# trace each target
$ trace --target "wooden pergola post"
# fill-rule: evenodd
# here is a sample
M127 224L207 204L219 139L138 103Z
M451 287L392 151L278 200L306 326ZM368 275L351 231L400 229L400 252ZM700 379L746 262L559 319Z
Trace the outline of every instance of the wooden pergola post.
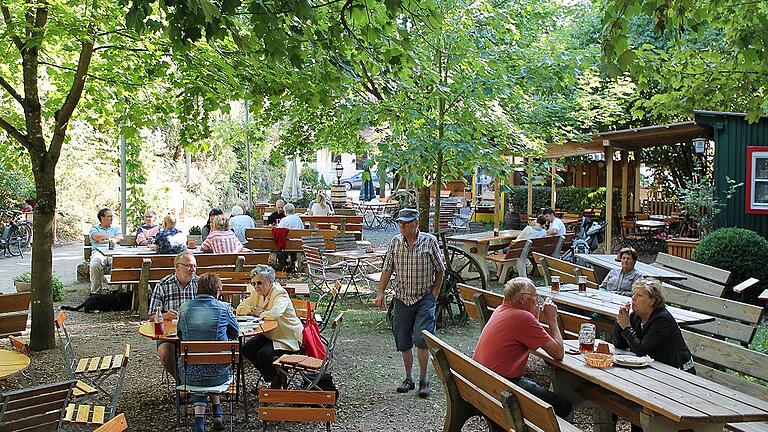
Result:
M613 147L610 140L603 140L603 145L606 168L606 215L605 215L607 224L606 227L606 236L605 245L606 253L611 253L612 247L612 230L613 222L612 218L613 214L613 152Z
M633 151L634 161L634 172L635 176L634 181L634 185L633 208L635 212L641 212L640 189L640 150Z
M551 159L551 195L550 206L552 209L556 209L556 200L557 196L556 185L556 175L557 177L555 159Z
M533 178L530 172L531 171L527 171L527 214L530 215L534 214L533 211ZM527 164L532 164L532 159L527 157Z
M494 181L494 235L498 235L500 228L499 210L500 206L500 182L497 176Z
M629 158L628 150L621 150L622 175L621 184L622 189L621 204L621 210L622 218L626 218L628 214L628 172L629 168L628 163L628 156Z

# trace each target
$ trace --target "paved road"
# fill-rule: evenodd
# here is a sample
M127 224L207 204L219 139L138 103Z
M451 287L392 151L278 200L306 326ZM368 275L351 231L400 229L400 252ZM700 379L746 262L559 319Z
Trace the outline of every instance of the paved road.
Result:
M67 244L54 246L53 253L53 262L54 272L61 280L65 286L70 286L76 283L77 278L76 273L77 266L83 261L83 251L82 244ZM16 291L13 282L13 278L19 274L26 271L30 271L31 265L31 253L25 253L23 259L19 257L0 257L0 292L5 293L11 293Z

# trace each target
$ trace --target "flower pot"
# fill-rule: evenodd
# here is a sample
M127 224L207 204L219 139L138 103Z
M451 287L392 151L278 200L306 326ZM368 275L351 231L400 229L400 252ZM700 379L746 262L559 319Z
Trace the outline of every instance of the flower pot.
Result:
M18 293L25 292L30 292L31 290L31 283L28 282L14 281L15 286Z
M188 235L187 238L187 242L194 241L197 245L202 244L203 240L202 239L202 235Z

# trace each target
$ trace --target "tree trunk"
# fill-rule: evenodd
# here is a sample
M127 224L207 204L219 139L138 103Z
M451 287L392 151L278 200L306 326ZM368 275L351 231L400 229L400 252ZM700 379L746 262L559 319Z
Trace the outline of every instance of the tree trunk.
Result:
M430 190L429 186L423 186L423 185L418 188L418 206L420 210L419 226L419 230L423 232L429 232L429 223L430 195Z
M48 350L55 347L53 315L52 284L52 249L54 234L54 219L56 204L55 175L55 164L47 158L48 154L39 158L34 170L37 204L34 211L31 273L32 277L32 321L30 339L30 348L34 351Z
M433 221L433 229L435 234L439 233L440 229L439 225L440 223L440 209L441 201L440 190L442 183L443 154L442 149L438 153L437 158L436 171L434 183L435 189L435 205ZM442 131L442 123L440 128Z

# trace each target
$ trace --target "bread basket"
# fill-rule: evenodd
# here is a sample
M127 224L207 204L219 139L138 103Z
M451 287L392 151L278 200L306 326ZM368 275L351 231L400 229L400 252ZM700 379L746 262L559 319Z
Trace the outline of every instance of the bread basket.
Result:
M597 368L606 368L610 367L613 363L614 358L612 354L608 354L593 352L583 354L586 362L589 366Z

